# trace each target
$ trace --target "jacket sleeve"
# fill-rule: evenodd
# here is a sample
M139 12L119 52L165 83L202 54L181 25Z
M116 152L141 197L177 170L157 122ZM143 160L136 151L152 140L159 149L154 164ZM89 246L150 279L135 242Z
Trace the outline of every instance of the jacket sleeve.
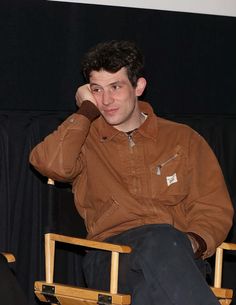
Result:
M217 246L221 244L225 239L232 225L233 213L233 208L224 179L221 169L215 155L205 140L198 134L194 132L191 137L189 148L189 154L188 158L189 162L188 167L189 188L189 193L186 204L186 212L189 231L199 235L206 242L207 248L204 257L207 257L213 255Z
M87 101L82 104L82 105L78 113L75 113L68 117L54 132L49 135L30 152L30 163L43 175L59 181L70 182L83 170L83 161L81 157L81 150L89 132L91 123L99 114L98 110L91 102Z

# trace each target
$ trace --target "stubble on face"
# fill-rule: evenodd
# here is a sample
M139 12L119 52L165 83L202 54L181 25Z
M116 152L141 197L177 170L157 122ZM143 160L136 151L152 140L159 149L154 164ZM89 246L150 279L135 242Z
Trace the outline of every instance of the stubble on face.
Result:
M117 129L123 131L128 131L133 128L137 128L140 124L139 120L140 116L140 113L138 105L138 98L136 94L136 88L133 87L128 78L127 73L125 67L114 73L113 74L104 70L98 71L94 71L91 73L90 84L92 92L97 102L98 107L102 115L107 123Z

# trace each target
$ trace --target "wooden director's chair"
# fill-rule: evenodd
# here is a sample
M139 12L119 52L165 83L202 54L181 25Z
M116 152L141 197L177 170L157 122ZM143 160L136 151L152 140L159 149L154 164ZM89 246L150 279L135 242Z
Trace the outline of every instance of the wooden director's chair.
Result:
M45 236L45 259L46 281L35 281L35 293L39 300L50 304L71 305L92 305L96 304L101 305L107 305L111 304L118 305L127 305L131 304L131 299L130 295L120 294L118 291L118 280L119 258L119 254L125 253L129 253L133 250L129 246L119 245L101 242L97 242L70 236L66 233L61 234L47 233ZM99 291L81 287L62 284L54 282L54 271L55 257L56 243L70 244L90 248L98 249L111 252L110 291ZM223 262L223 250L236 250L236 244L228 243L222 243L217 249L215 257L215 263L214 286L210 288L217 297L222 305L227 305L231 303L233 295L233 290L224 288L221 287ZM53 180L49 179L48 184L54 184Z
M128 305L131 303L131 299L130 295L118 294L118 278L119 256L120 253L129 253L133 250L127 246L118 245L101 242L89 241L89 240L50 233L46 233L45 236L46 273L46 281L39 281L35 282L35 293L42 302L47 302L52 304L71 305L90 305L99 304L99 305L118 304ZM59 242L82 246L88 248L92 248L99 249L111 252L111 266L110 287L110 291L103 291L91 290L87 288L83 288L56 283L53 282L55 251L55 242ZM222 305L228 305L231 303L233 295L233 289L221 288L223 257L223 250L236 250L236 244L228 243L222 243L220 247L217 248L215 260L215 265L214 286L211 288L219 300Z

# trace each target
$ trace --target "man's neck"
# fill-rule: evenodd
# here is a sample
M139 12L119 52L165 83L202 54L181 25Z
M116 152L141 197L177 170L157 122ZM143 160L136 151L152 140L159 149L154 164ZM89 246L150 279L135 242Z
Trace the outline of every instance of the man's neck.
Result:
M133 128L130 130L124 132L128 135L132 134L135 130L136 130L143 124L147 117L147 114L145 114L142 112L140 112L140 123L138 127L134 128Z
M114 126L114 128L116 128L118 130L126 133L137 129L143 124L147 117L147 115L142 112L139 112L138 116L135 122L133 122L133 123L126 126L122 125L124 126L118 125L119 126Z

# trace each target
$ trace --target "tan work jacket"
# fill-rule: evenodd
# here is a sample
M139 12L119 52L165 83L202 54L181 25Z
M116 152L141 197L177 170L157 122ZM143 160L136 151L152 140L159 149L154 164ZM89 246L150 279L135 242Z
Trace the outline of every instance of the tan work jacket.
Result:
M56 180L72 182L76 207L85 221L89 239L102 240L131 228L146 224L167 223L184 232L194 232L203 238L207 245L206 257L212 255L217 247L226 237L232 224L233 209L219 164L211 149L202 137L188 126L169 121L156 116L148 103L140 102L141 111L148 115L146 121L130 136L108 125L101 116L91 123L89 119L83 115L75 113L63 122L58 129L48 136L33 149L30 158L31 163L44 175Z

